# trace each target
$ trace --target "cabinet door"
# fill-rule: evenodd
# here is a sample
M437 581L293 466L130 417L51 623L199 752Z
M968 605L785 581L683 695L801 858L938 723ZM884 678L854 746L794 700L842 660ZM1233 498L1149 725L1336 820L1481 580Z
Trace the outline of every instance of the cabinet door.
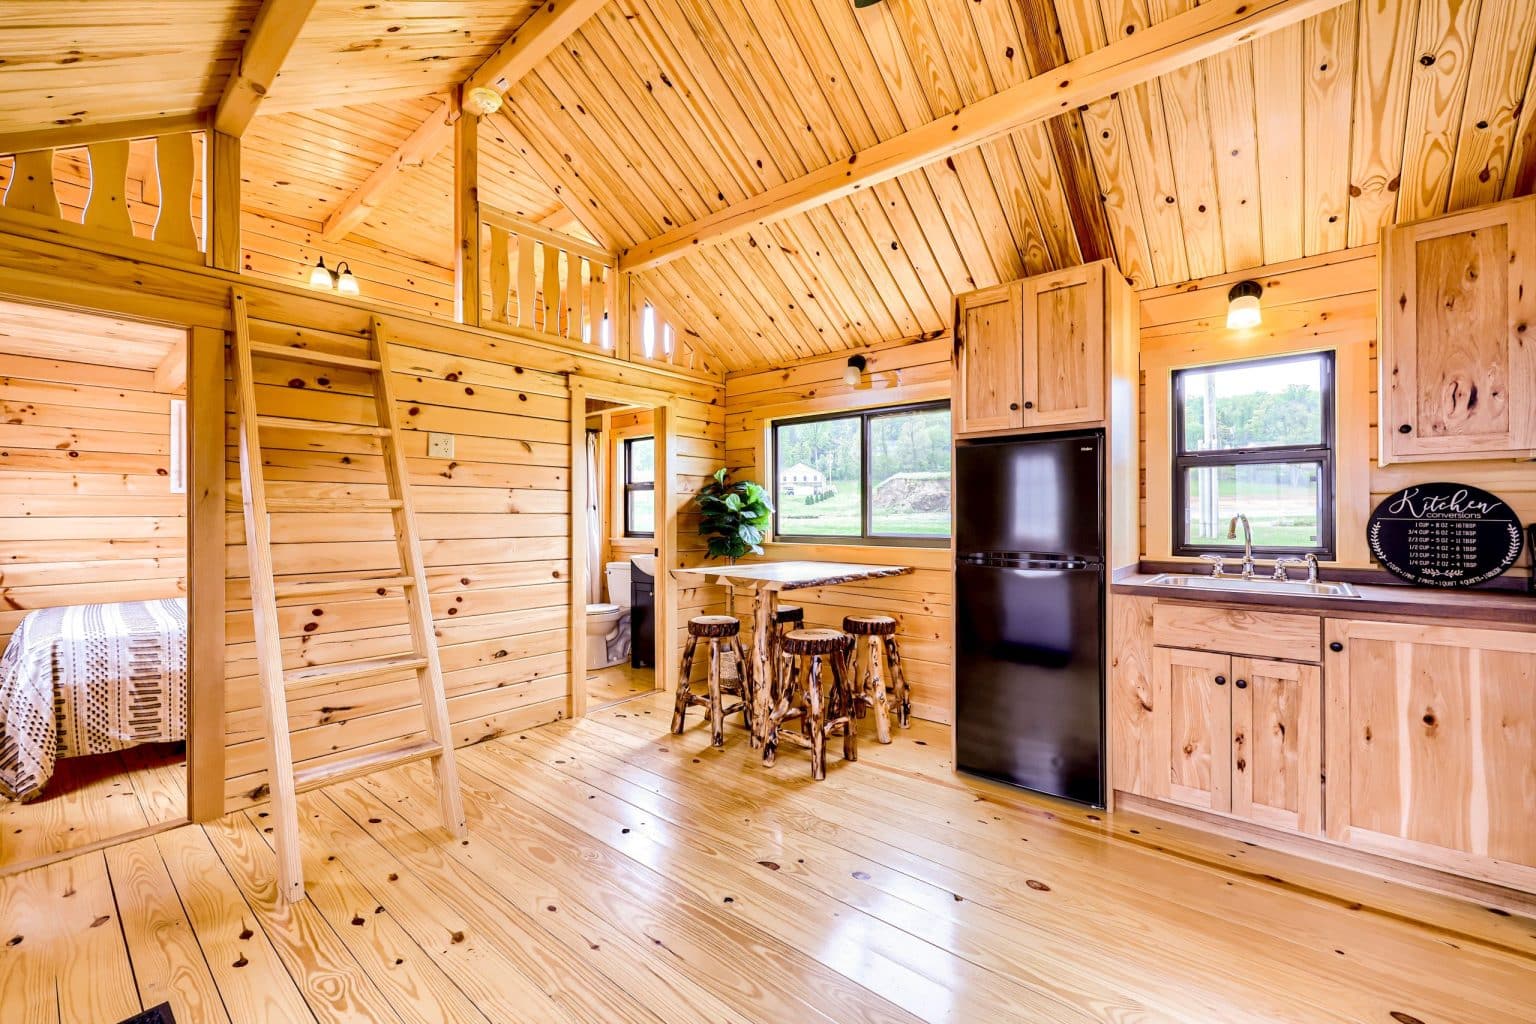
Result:
M1531 828L1531 808L1536 805L1536 633L1362 620L1329 620L1325 723L1327 767L1326 818L1328 836L1375 852L1403 857L1529 890L1536 886L1536 828Z
M1527 198L1389 230L1383 236L1382 417L1382 461L1515 454L1536 450L1536 346L1524 333L1536 320L1536 198Z
M1263 825L1316 834L1322 831L1322 755L1321 676L1317 666L1247 658L1232 659L1232 811Z
M1021 305L1024 346L1024 425L1028 427L1090 422L1104 420L1105 284L1103 264L1091 264L1029 279L1022 283Z
M1162 709L1154 724L1160 734L1159 749L1165 753L1167 776L1166 799L1204 810L1226 812L1231 810L1231 760L1229 745L1231 722L1230 680L1231 659L1224 655L1158 647L1154 655L1154 708Z
M958 434L1019 428L1023 426L1022 359L1017 285L1004 285L969 294L960 299L960 340L955 430Z

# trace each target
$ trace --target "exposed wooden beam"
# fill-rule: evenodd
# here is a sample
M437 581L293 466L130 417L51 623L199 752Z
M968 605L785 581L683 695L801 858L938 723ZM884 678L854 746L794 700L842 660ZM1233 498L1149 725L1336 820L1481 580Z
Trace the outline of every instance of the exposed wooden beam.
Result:
M426 164L452 141L455 104L451 97L445 97L422 122L325 221L321 236L327 241L333 242L347 235L366 220L402 174Z
M274 81L316 3L316 0L265 0L254 21L235 72L230 76L218 106L214 122L218 131L236 137L242 136Z
M463 83L464 92L479 87L491 87L502 93L558 47L600 8L607 0L547 0Z
M1101 198L1102 194L1092 162L1082 116L1079 110L1073 109L1046 121L1046 133L1054 156L1082 261L1086 263L1114 257L1115 252L1108 220ZM1046 74L1067 63L1068 58L1053 0L1019 0L1021 36L1028 66L1033 74Z
M448 99L419 126L326 221L321 234L328 241L337 241L362 224L399 180L399 172L426 164L450 144L453 134L452 124L459 99L471 89L485 85L502 93L541 61L587 20L607 0L553 0L543 4L467 78L456 95Z
M635 271L659 265L701 247L747 233L755 227L800 213L946 158L1034 122L1053 117L1341 5L1345 0L1214 0L968 106L951 115L903 133L853 155L634 246L621 257L621 270Z
M0 134L0 154L13 154L90 145L105 142L146 138L205 130L209 124L206 111L151 118L77 125Z
M478 118L465 116L457 119L453 125L454 167L453 185L455 246L455 318L460 324L479 325L481 288L480 271L480 214L478 192Z

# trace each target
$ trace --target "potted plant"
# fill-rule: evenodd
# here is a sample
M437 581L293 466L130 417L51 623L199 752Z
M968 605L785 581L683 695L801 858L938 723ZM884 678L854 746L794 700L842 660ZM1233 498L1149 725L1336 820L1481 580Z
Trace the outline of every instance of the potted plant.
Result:
M698 533L708 539L708 555L713 558L725 558L731 563L748 554L763 554L761 543L773 511L767 500L767 491L758 483L751 481L729 481L727 468L722 468L713 475L712 481L697 492L695 503L702 515Z

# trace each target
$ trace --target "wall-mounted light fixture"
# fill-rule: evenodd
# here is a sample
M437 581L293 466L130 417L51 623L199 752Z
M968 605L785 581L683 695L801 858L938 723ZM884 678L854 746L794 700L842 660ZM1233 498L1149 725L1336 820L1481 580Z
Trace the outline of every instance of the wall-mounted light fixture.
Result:
M1228 297L1229 303L1226 325L1229 329L1244 329L1259 326L1262 321L1260 298L1263 288L1257 281L1245 280L1236 284L1230 289Z
M842 378L845 385L852 387L858 386L861 376L867 367L867 359L861 355L854 355L848 359Z
M341 260L334 271L327 267L322 256L312 268L309 274L309 283L311 287L320 290L336 290L340 295L355 296L360 295L360 287L347 262Z

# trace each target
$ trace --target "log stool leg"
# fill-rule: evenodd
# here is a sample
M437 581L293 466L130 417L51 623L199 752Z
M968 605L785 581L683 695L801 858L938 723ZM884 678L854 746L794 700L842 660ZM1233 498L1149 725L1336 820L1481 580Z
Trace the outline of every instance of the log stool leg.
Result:
M874 712L877 740L880 744L890 744L891 736L888 698L882 666L882 637L871 635L868 639L868 675L866 679L866 694Z
M764 766L771 767L775 764L780 725L791 709L794 695L798 687L800 666L798 658L791 658L785 675L779 688L774 706L766 721L766 728L763 759Z
M686 711L691 702L690 687L690 675L699 638L690 635L686 642L683 654L671 730L675 735L684 733Z
M721 676L722 668L722 646L718 639L710 638L708 689L708 710L711 732L711 744L716 747L724 747L724 707Z
M836 696L834 703L838 710L833 713L842 719L843 739L843 758L848 761L857 761L857 731L852 714L858 703L854 689L853 678L847 671L847 658L834 655L830 660L833 683L833 692ZM828 725L829 730L837 722L833 722ZM855 645L851 642L848 648L853 649Z
M895 689L898 723L901 728L910 728L911 704L910 689L905 674L897 641L894 635L885 638L891 670L892 679Z
M826 719L821 688L821 657L813 655L810 661L809 676L805 692L806 712L804 720L809 729L812 776L815 781L824 780L826 775Z
M740 686L741 710L744 727L750 731L752 724L752 677L750 664L747 659L739 636L732 638L732 645L738 665L742 667L738 681Z

